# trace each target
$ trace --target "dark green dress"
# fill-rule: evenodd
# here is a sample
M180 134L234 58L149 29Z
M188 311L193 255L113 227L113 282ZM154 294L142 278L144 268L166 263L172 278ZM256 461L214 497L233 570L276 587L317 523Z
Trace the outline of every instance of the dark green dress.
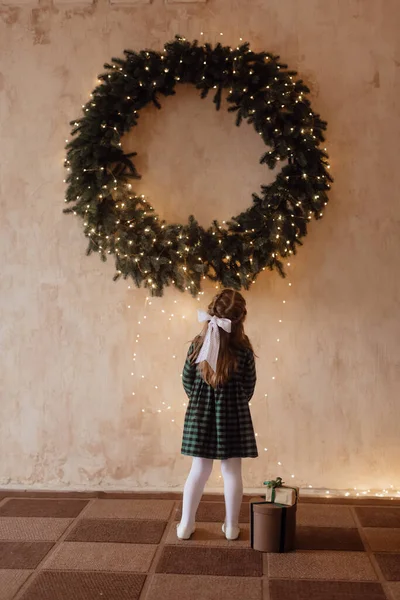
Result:
M196 364L191 364L188 358L192 351L191 345L184 367L182 379L184 388L189 398L185 419L181 454L191 456L222 460L235 457L250 457L254 458L258 456L257 446L249 406L249 402L254 392L256 381L256 374L254 356L252 351L244 349L238 351L238 368L225 385L215 388L211 387L203 380Z

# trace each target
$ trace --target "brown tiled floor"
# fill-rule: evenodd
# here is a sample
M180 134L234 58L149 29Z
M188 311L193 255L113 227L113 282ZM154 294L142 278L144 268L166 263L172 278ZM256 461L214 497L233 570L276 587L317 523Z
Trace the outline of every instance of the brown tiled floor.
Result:
M400 600L400 503L373 499L347 500L309 499L300 502L298 509L297 552L265 555L251 550L249 539L249 497L245 497L241 513L242 533L238 542L226 542L220 527L224 519L223 496L205 495L199 510L197 529L191 540L184 543L176 538L176 523L179 518L181 498L179 494L95 493L65 495L44 493L4 493L0 492L0 600L187 600L381 600Z

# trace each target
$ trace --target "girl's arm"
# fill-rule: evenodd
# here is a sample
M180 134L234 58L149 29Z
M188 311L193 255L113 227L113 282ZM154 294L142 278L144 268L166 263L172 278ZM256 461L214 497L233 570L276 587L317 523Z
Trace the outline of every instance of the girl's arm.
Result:
M183 386L188 397L190 398L190 394L193 387L194 382L196 374L196 370L197 368L196 364L191 364L189 357L193 350L192 345L189 349L183 370L182 379Z
M249 352L248 356L245 362L243 374L243 389L248 401L250 401L254 393L257 378L256 375L255 361L253 352Z

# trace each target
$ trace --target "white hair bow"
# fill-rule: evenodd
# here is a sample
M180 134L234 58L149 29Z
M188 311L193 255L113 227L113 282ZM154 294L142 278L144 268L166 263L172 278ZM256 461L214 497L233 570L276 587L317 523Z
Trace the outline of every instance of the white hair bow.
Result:
M230 334L231 330L231 320L224 318L219 318L215 316L211 316L204 311L198 310L198 318L199 322L209 321L207 332L201 349L195 363L207 361L213 370L216 372L220 343L220 338L219 327L220 327Z

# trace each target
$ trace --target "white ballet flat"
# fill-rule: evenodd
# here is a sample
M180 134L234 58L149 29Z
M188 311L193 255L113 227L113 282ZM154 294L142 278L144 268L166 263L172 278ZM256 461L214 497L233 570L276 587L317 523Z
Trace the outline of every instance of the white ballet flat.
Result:
M183 540L189 540L191 536L192 536L196 529L195 525L191 531L182 527L180 522L177 526L177 535L178 539Z
M225 523L222 526L222 530L225 535L226 539L230 541L235 541L233 540L239 539L238 538L240 534L240 528L238 527L231 526L226 528Z

